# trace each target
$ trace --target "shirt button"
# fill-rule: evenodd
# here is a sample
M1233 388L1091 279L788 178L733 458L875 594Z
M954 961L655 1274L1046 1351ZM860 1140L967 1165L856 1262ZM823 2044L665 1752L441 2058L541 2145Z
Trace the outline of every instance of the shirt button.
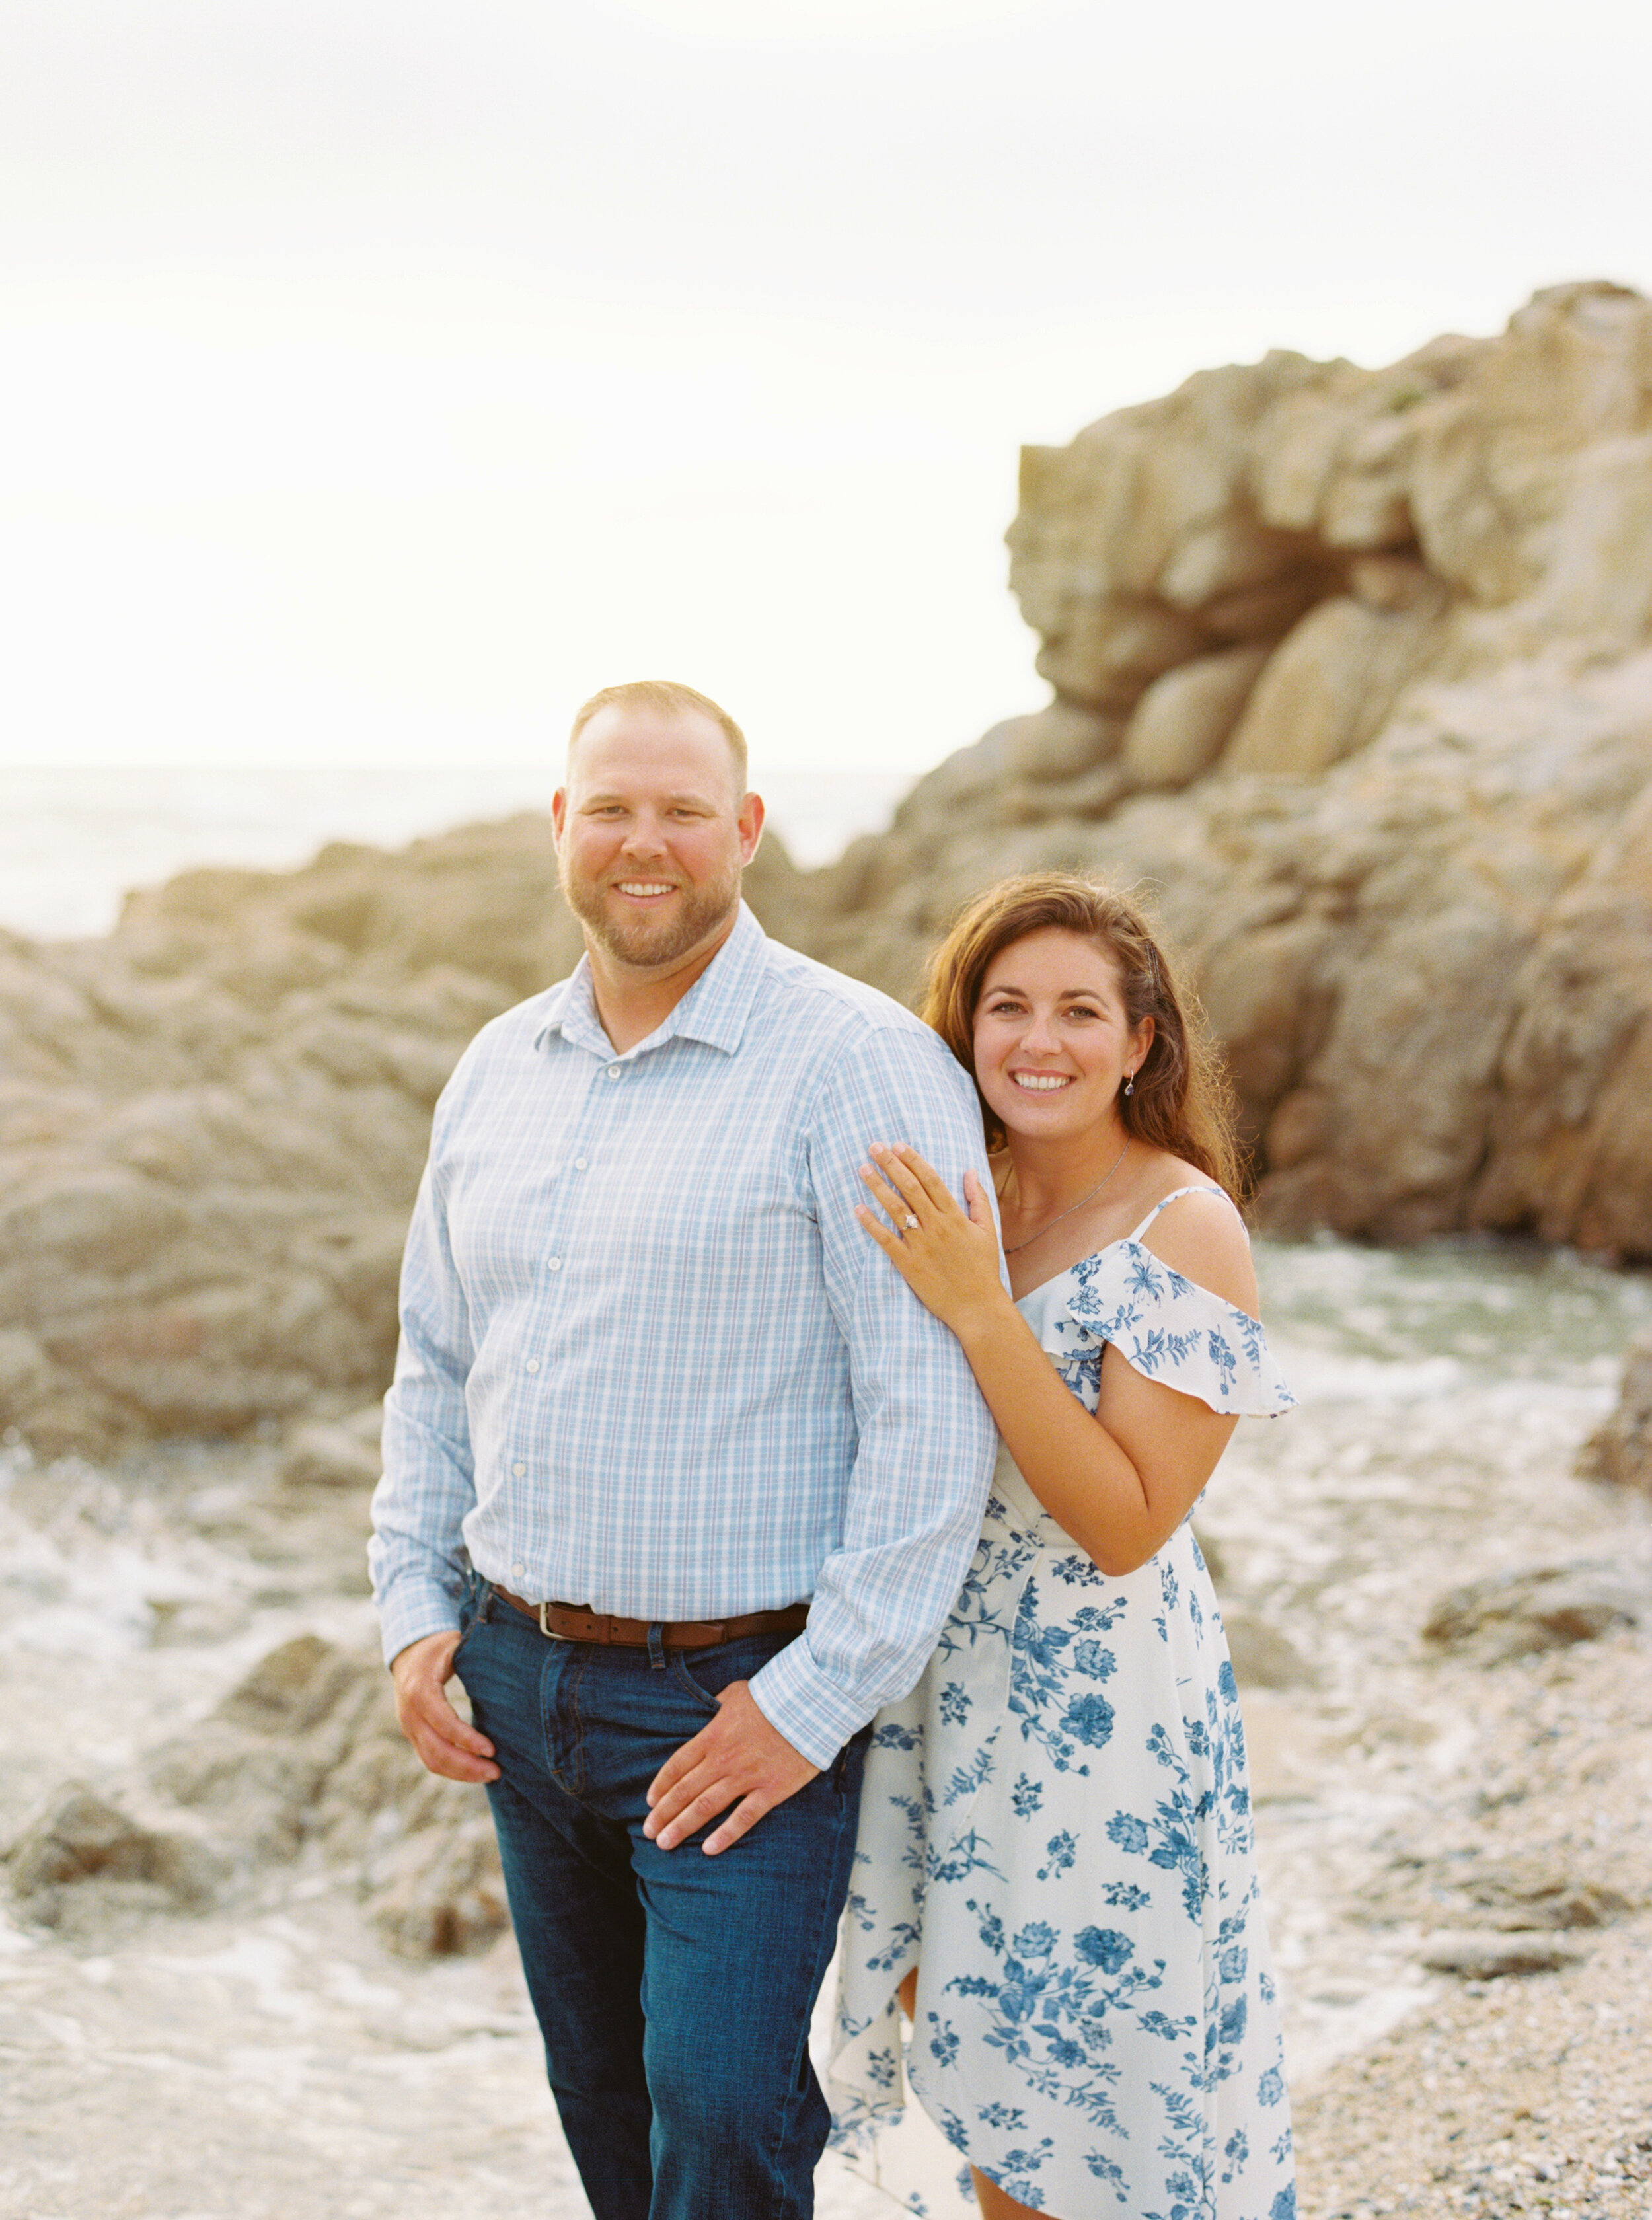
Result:
M607 1076L611 1081L617 1080L620 1075L620 1067L617 1064L611 1064L607 1069Z
M531 1357L526 1363L526 1370L530 1374L536 1374L540 1368L539 1360Z
M558 1271L562 1267L562 1260L559 1257L552 1256L547 1261L547 1269L552 1272Z
M588 1160L583 1156L576 1158L574 1168L582 1172L588 1169Z
M526 1575L526 1567L524 1562L519 1561L513 1563L512 1571L514 1576L521 1577Z
M526 1463L521 1462L517 1462L513 1465L512 1469L514 1476L521 1478L525 1476L527 1469Z

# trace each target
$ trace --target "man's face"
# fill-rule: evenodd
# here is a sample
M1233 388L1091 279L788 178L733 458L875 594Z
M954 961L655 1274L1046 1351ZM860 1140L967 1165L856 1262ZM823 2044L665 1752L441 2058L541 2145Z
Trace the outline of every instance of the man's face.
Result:
M610 705L587 723L573 748L567 784L552 801L560 877L564 895L592 941L620 965L648 971L670 971L726 932L739 901L741 870L756 849L763 820L758 798L736 793L733 762L726 737L714 721L696 713L668 714Z

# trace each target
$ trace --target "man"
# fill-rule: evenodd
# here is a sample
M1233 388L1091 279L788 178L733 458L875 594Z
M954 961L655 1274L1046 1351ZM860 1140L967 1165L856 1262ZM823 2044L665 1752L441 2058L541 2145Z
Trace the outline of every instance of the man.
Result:
M974 1088L938 1040L895 1003L768 940L739 895L764 822L738 726L692 689L650 682L607 689L579 712L553 816L562 884L587 943L572 977L492 1022L470 1047L441 1098L403 1269L402 1344L388 1408L371 1562L402 1728L431 1771L488 1785L519 1942L561 2118L597 2220L788 2220L807 2214L827 2117L807 2053L807 2028L847 1886L867 1721L916 1681L975 1549L994 1436L957 1343L923 1310L853 1219L869 1142L908 1138L956 1181L982 1157ZM473 1706L467 1725L444 1692L457 1670Z

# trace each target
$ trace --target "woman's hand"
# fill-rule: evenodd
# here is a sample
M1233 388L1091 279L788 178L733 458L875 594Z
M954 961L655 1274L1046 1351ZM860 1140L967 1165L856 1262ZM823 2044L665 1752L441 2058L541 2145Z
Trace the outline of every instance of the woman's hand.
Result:
M861 1167L861 1177L895 1230L870 1209L859 1206L855 1213L861 1225L884 1250L919 1300L963 1341L976 1323L984 1322L1008 1300L1002 1286L999 1239L986 1193L973 1170L963 1175L969 1211L966 1216L944 1180L915 1150L874 1144L870 1150L875 1164Z

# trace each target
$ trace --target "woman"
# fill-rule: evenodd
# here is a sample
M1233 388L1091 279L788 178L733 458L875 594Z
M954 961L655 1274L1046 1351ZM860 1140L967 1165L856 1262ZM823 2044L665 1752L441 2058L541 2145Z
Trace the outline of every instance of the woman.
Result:
M925 1015L977 1080L1013 1299L1005 1293L990 1200L969 1174L966 1216L936 1172L908 1148L874 1148L860 1222L928 1307L959 1337L1001 1434L1001 1450L976 1563L919 1688L880 1717L866 1773L856 1874L844 1930L832 2083L839 2147L916 2213L963 2211L972 2192L990 2220L1025 2212L1081 2220L1120 2207L1135 2220L1288 2220L1295 2206L1275 1999L1257 1899L1240 1716L1216 1603L1188 1518L1240 1415L1279 1413L1293 1402L1268 1354L1242 1219L1225 1083L1142 915L1118 895L1064 874L1041 874L992 888L963 914L934 957ZM913 2022L904 2070L924 2109L902 2105L898 1990Z

